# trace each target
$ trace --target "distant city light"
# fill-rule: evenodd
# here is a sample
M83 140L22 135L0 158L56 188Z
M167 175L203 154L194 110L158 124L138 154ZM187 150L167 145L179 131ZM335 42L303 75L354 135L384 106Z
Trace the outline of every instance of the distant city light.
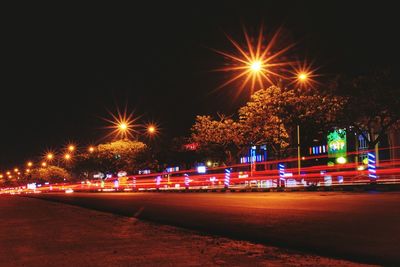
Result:
M200 173L206 173L206 166L198 166L197 168L197 172Z

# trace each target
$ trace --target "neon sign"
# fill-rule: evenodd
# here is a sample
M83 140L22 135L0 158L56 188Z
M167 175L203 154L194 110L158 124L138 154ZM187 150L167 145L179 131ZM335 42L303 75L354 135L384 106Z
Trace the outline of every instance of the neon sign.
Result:
M339 129L337 130L333 130L335 131L329 133L327 137L328 149L328 155L331 159L332 158L346 157L347 147L346 135L346 131L343 129Z

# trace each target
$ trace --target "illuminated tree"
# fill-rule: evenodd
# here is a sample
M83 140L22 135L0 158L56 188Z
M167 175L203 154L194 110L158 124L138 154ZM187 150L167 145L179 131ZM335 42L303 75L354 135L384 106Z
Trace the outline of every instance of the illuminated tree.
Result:
M276 86L271 86L265 89L259 90L252 95L250 100L238 112L239 120L235 122L232 118L220 117L220 120L214 120L208 116L197 116L195 125L192 128L192 138L204 147L215 147L230 151L239 151L243 148L253 145L266 144L277 157L283 156L289 146L296 144L296 126L300 125L302 132L302 142L309 143L316 132L326 129L334 125L346 102L346 98L333 95L332 93L327 92L323 92L314 88L304 89L283 88Z
M277 99L281 93L281 88L274 86L272 86L265 90L260 90L253 94L249 102L247 102L245 106L239 109L239 122L242 139L242 144L250 145L267 144L271 148L272 148L276 155L280 155L283 149L289 145L288 135L282 119L277 116L276 107L277 109L279 99Z
M43 182L58 183L67 182L71 180L71 176L68 172L68 171L63 168L55 166L49 165L51 166L35 168L31 171L29 176L28 181L33 182Z
M147 148L146 144L138 141L134 141L126 139L98 145L93 151L86 152L78 156L73 170L79 174L91 172L100 172L104 174L110 173L115 174L120 171L125 171L129 173L133 173L139 169L145 167L149 167L148 155L146 154Z
M324 132L332 127L337 125L338 118L343 114L343 108L347 101L346 97L338 96L327 90L323 90L320 88L311 87L309 88L291 88L279 89L279 93L270 94L265 97L270 99L270 100L276 115L281 118L290 136L290 144L293 146L296 142L296 128L298 124L301 132L301 142L304 144L311 144L317 132Z
M242 142L241 135L239 129L240 128L239 124L229 117L219 114L219 120L215 120L210 116L197 116L195 123L191 128L192 133L191 137L193 141L199 144L201 151L214 157L219 160L224 161L229 164L234 162L235 157L240 149L240 146Z

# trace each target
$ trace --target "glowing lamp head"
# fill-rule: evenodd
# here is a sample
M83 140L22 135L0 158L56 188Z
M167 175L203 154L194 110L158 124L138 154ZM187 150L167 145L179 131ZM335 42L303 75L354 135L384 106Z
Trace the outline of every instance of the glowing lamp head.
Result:
M298 80L301 82L305 82L308 78L308 77L307 73L303 72L302 72L298 74Z
M123 131L127 130L128 126L125 122L123 122L119 124L119 129Z
M32 162L28 162L27 165L29 167L30 167L34 164Z
M41 166L42 164L42 167L46 167L47 165L47 163L46 162L42 162Z
M259 72L261 69L262 65L261 61L257 60L253 62L252 62L250 66L250 69L254 72Z
M19 171L18 168L15 168L14 171L15 172L17 173Z
M72 152L73 151L75 150L75 146L73 145L69 145L68 148L68 150Z
M48 160L52 160L54 157L55 156L51 153L48 153L46 157Z
M148 129L148 131L150 134L154 134L156 132L156 128L153 126L149 126Z
M88 149L88 150L90 153L94 152L94 147L92 146L91 145Z
M70 160L71 159L71 155L67 153L67 154L64 155L65 160Z

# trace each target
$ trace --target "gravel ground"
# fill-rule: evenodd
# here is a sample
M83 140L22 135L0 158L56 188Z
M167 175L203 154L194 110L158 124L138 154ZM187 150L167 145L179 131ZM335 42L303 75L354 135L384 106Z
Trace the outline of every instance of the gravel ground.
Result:
M0 196L0 266L368 266L352 262L311 255L288 250L224 238L199 234L195 232L174 227L154 224L137 220L134 216L130 218L42 200L15 196Z

